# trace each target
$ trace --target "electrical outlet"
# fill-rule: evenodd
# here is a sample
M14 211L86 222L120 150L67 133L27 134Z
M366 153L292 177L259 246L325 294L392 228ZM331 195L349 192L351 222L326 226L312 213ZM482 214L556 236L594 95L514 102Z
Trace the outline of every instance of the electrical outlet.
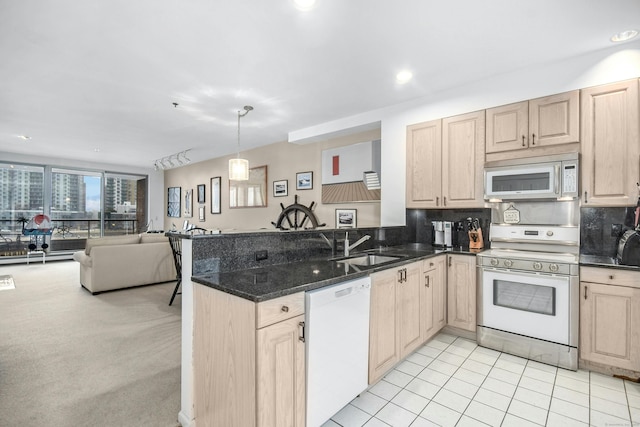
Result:
M623 226L622 224L611 224L611 237L617 237L621 235L622 234Z
M268 259L268 252L269 251L265 250L254 251L255 259L256 261L260 261Z

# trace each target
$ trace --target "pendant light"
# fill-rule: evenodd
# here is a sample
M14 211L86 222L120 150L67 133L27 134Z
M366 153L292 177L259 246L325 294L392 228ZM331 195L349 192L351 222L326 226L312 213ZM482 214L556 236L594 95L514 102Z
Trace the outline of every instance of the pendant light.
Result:
M249 162L245 159L241 159L239 154L240 148L240 119L250 112L249 111L253 110L253 106L244 106L244 112L238 111L238 134L237 158L229 160L229 179L236 181L245 181L249 179Z

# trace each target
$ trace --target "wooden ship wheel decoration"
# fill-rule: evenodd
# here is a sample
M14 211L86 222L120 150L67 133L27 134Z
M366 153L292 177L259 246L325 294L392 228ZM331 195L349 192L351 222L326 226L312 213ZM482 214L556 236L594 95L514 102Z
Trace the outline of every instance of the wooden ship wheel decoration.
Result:
M280 205L282 210L276 222L271 222L275 227L282 230L313 229L327 225L325 223L319 224L317 218L313 212L315 202L311 202L309 207L298 203L298 195L295 195L294 203L286 207L281 202Z

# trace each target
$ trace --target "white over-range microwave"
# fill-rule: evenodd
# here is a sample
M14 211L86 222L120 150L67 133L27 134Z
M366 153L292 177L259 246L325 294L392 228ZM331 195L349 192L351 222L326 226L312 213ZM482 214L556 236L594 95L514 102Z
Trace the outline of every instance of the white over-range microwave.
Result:
M566 154L489 162L485 164L484 178L485 200L553 199L569 199L578 197L579 167L578 152Z

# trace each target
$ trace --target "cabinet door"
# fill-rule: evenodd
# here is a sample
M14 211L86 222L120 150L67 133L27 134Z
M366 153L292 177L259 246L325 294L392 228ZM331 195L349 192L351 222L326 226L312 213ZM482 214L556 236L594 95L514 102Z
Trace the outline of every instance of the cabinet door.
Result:
M476 328L476 270L475 272L476 261L475 257L464 255L448 255L448 284L447 288L448 294L448 325L475 332Z
M305 402L306 398L305 387L305 343L299 339L302 335L301 329L304 321L304 314L260 329L257 332L257 427L278 427L282 426L299 427L305 427Z
M582 154L581 167L583 202L586 206L614 206L635 205L637 194L636 183L640 180L638 163L639 143L638 79L584 89L581 93L581 130L582 134L581 149Z
M422 285L421 262L416 262L401 269L403 278L397 285L398 319L399 353L401 359L405 357L422 344L421 323L421 311L420 296Z
M481 111L443 119L443 149L442 153L443 163L443 180L442 185L443 207L453 208L458 207L484 207L483 192L483 180L485 133L485 110Z
M423 262L423 280L421 288L420 300L421 304L421 322L422 342L426 341L433 336L447 324L446 313L446 256L444 255L428 259Z
M525 101L493 108L486 110L486 153L492 153L524 149L528 148L528 101Z
M407 173L406 182L406 203L408 208L418 208L439 207L441 203L442 176L441 172L442 168L442 131L441 120L426 122L413 125L407 127L406 168Z
M640 370L640 289L627 287L581 282L580 307L580 357L585 360L635 371Z
M372 282L370 308L370 321L369 384L374 383L386 373L399 359L396 330L398 323L396 305L396 286L398 273L395 268L370 275Z
M529 101L529 131L528 144L529 148L571 143L579 141L580 130L579 125L580 116L579 111L580 106L579 101L579 90L534 99Z

